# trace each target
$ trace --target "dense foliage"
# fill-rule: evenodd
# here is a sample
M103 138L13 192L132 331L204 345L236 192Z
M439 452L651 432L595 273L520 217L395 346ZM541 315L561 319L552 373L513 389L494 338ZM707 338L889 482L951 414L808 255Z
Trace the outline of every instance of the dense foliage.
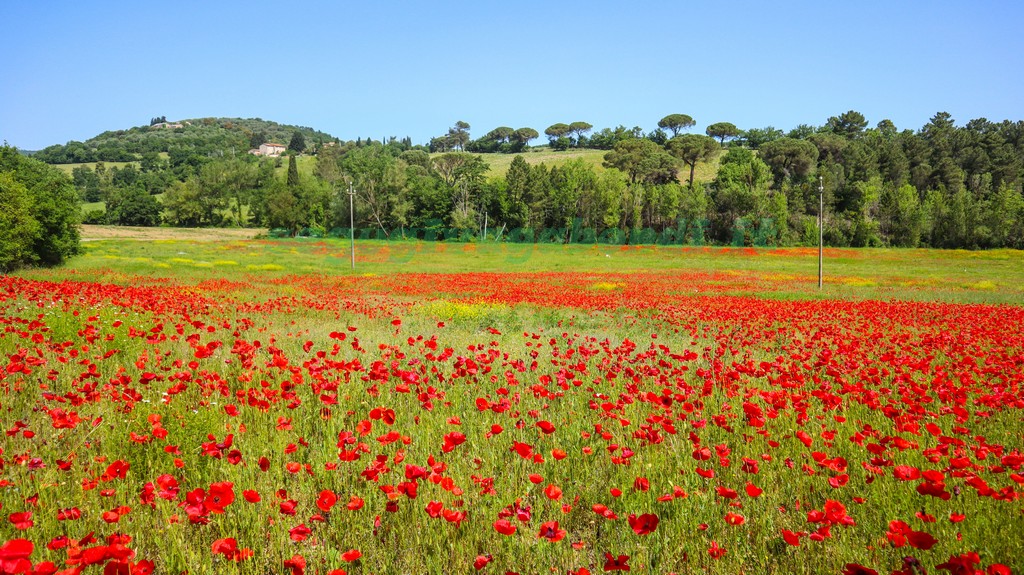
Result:
M128 210L110 210L131 187L164 194L161 220L172 225L233 225L278 227L291 233L322 233L349 227L348 184L353 183L356 227L376 237L428 237L491 238L552 241L665 242L794 245L816 243L819 193L823 194L825 242L835 246L916 246L954 248L1024 247L1024 122L973 120L959 127L947 113L938 113L921 130L899 130L887 119L870 128L862 113L851 111L829 118L823 126L801 125L787 132L771 127L741 130L729 122L712 123L703 136L685 132L695 123L687 114L669 114L647 135L638 127L594 130L587 122L557 123L544 130L553 150L589 148L607 150L603 168L577 160L544 165L516 159L505 174L488 175L487 153L523 153L540 134L532 128L497 127L474 141L468 123L459 121L427 146L413 146L410 140L335 142L307 129L276 132L246 120L200 122L182 128L146 127L39 152L48 161L81 159L80 150L90 150L96 158L125 158L101 151L116 143L134 162L118 166L76 167L73 179L84 201L107 201L108 211L89 214L92 220L112 223L155 222L152 203ZM262 160L236 152L268 136L317 156L314 172L283 178L281 160ZM696 177L701 167L715 175Z
M77 194L69 179L56 169L37 160L23 156L7 145L0 147L0 271L5 272L28 265L58 265L79 250L79 212L77 204Z

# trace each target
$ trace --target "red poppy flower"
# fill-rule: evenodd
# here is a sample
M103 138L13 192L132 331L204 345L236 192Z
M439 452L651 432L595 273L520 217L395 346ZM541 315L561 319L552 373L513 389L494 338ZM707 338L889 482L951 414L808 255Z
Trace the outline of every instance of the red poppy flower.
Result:
M980 556L975 552L968 552L957 556L951 556L947 562L937 565L936 569L949 571L951 575L974 575L977 571L975 567L980 563Z
M296 554L290 559L284 560L284 567L290 570L290 575L304 575L306 566L306 561L304 557Z
M327 490L322 490L316 502L316 506L325 513L330 511L337 501L337 496L333 491Z
M656 530L659 522L658 516L654 514L643 514L638 517L634 514L630 514L627 519L630 527L636 534L641 536L649 534Z
M32 512L17 512L9 515L8 518L9 522L13 525L15 529L22 530L26 530L30 528L34 525L32 518Z
M347 562L353 562L357 560L362 557L362 553L357 549L352 549L347 551L342 554L342 559Z
M28 573L32 568L32 564L28 559L31 555L34 549L34 545L31 541L23 539L13 539L4 543L0 548L0 573L9 574L15 574Z
M544 491L545 495L550 499L556 501L562 498L562 490L557 486L553 484L549 484Z
M430 501L426 506L426 511L430 517L435 518L440 517L444 509L443 502L439 501Z
M492 558L490 554L484 555L478 555L475 559L473 565L476 570L483 569L487 564L491 562Z
M720 547L716 541L712 541L709 549L708 550L709 555L714 559L719 559L726 555L727 551L725 548Z
M725 521L730 525L737 526L743 525L745 522L745 517L741 515L732 512L728 512L725 517Z
M494 530L501 534L508 536L514 534L516 531L517 527L506 519L499 519L493 524Z
M361 509L364 505L364 501L362 498L355 496L350 496L350 501L346 505L347 509L354 511Z
M611 554L606 552L605 555L606 560L602 570L607 571L630 571L630 567L627 563L629 559L629 555L620 555L616 557Z
M232 482L218 482L211 485L203 502L204 505L208 511L217 514L224 513L225 508L231 504L235 498Z
M447 453L451 452L458 446L466 441L466 437L463 433L457 432L450 432L443 437L443 441L442 452Z
M542 524L537 538L545 538L552 542L557 542L563 539L566 535L566 530L560 529L558 521L549 521Z
M289 529L289 536L291 540L299 542L304 541L311 534L311 530L304 523Z

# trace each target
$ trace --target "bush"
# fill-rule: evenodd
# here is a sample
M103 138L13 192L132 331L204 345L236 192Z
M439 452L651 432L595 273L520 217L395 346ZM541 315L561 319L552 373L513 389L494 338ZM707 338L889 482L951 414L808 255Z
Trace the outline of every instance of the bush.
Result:
M89 210L83 213L82 220L82 224L95 225L103 225L107 223L107 216L105 211L97 209L95 210Z

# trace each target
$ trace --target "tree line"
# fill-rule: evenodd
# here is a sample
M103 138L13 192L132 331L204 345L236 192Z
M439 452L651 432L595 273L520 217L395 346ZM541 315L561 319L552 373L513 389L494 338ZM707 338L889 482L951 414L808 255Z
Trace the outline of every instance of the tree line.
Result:
M141 161L122 167L75 170L74 183L83 199L107 201L106 222L190 226L263 226L292 234L324 234L349 228L349 184L355 192L355 225L380 237L438 236L470 239L519 237L561 241L644 242L671 234L675 241L788 245L816 244L819 188L823 192L825 242L834 246L881 246L963 248L1024 247L1024 202L1021 191L1024 162L1024 122L973 120L959 127L947 113L938 113L920 130L899 129L886 119L871 127L861 113L850 111L828 118L822 126L800 125L786 132L772 127L741 130L729 122L712 123L702 135L690 132L696 121L687 114L667 114L649 134L638 127L595 130L586 122L557 123L544 131L555 149L590 148L605 150L602 170L580 159L549 165L530 165L526 155L514 158L506 173L490 176L486 152L525 153L540 133L530 128L498 127L473 140L468 122L459 122L425 146L414 146L407 137L317 144L313 172L300 175L293 162L285 171L281 159L261 159L245 154L144 153ZM702 165L715 174L701 181L695 176ZM588 232L544 233L540 230L583 230Z
M740 130L727 121L709 125L704 135L688 133L694 120L683 113L666 116L652 135L622 128L607 132L618 135L604 156L603 171L577 159L557 165L530 165L523 157L515 158L505 174L489 178L486 157L468 152L477 141L511 143L509 129L492 131L479 140L469 139L469 125L460 121L449 133L463 148L434 154L397 142L341 145L321 150L312 182L299 184L291 193L277 189L277 200L296 209L286 218L271 204L258 209L266 224L292 230L348 228L347 182L356 190L356 227L377 229L380 237L402 236L409 230L446 229L449 237L481 238L486 226L492 239L502 230L530 230L526 237L539 237L542 229L589 229L590 233L562 238L583 241L605 237L627 242L674 233L677 240L780 245L816 244L819 192L824 205L824 234L827 245L963 248L1024 247L1024 201L1021 190L1024 172L1024 122L974 120L958 127L948 113L937 113L921 130L899 130L887 119L870 128L862 113L850 111L828 118L823 126L799 126L787 132L772 128ZM578 123L575 130L555 129L551 137L569 139L568 147L592 145L585 126ZM694 178L698 165L718 165L713 180L701 182Z

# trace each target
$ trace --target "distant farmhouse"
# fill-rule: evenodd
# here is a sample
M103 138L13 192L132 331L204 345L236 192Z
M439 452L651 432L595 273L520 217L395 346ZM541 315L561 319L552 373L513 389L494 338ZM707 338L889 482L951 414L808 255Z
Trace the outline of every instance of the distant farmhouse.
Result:
M268 142L260 145L258 149L253 149L249 150L249 153L257 156L274 157L278 157L287 150L285 145L277 143Z

